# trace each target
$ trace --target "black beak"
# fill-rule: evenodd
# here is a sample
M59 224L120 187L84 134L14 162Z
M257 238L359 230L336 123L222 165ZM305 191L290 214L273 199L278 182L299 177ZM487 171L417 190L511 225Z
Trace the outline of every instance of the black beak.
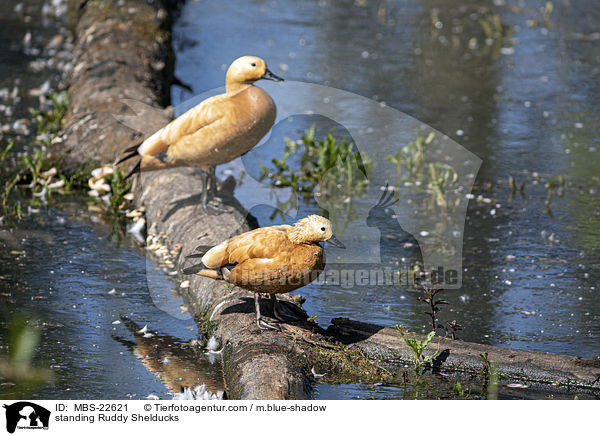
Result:
M340 241L333 235L325 242L328 242L333 245L339 248L344 249L346 248L344 244Z
M263 79L275 81L277 82L284 81L284 79L278 76L273 73L267 68L265 71L265 72L261 77L261 79Z

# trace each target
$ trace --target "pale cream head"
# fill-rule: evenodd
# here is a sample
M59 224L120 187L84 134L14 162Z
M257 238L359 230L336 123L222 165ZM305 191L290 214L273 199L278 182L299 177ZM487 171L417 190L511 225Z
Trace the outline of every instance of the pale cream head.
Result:
M293 228L288 231L288 236L291 241L295 243L313 243L327 241L341 248L345 247L341 244L333 234L332 226L330 221L322 216L314 215L309 215L309 216L300 220L295 223Z
M253 56L244 56L235 60L230 66L227 72L226 79L227 84L242 83L252 83L260 79L265 75L267 68L265 61L260 58Z

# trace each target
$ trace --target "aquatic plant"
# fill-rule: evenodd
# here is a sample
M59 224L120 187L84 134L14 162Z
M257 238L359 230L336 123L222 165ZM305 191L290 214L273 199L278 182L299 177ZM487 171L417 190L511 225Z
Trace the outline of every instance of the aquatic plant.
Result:
M515 44L515 40L511 38L513 34L513 26L503 21L502 16L489 7L478 5L464 6L460 16L455 16L451 18L452 23L444 22L440 17L438 9L432 9L430 16L432 31L432 40L443 45L451 44L454 49L464 46L477 55L490 55L495 58L506 44ZM510 54L512 48L507 48Z
M483 390L482 395L486 398L492 400L498 399L498 386L500 377L498 365L489 361L488 354L487 352L483 353L478 354L482 360L483 364L480 373L482 377L483 386Z
M395 165L397 169L397 173L399 177L407 170L408 175L402 179L418 179L422 176L422 171L425 160L426 152L427 147L431 144L435 137L435 133L431 133L426 137L420 136L419 134L415 140L410 142L405 146L399 149L395 155L389 155L384 158Z
M563 176L559 175L548 182L544 184L546 191L546 198L545 207L546 205L545 211L552 217L552 212L550 206L552 201L553 193L556 190L558 196L561 197L564 195L564 190L566 186L565 181Z
M283 157L279 159L273 158L271 162L275 168L268 168L259 162L261 170L260 180L269 179L275 187L291 187L295 191L310 195L318 184L322 191L333 192L341 189L345 192L354 194L365 191L373 166L372 161L364 154L354 149L354 144L348 141L345 137L340 140L334 137L334 129L330 130L327 136L322 140L315 139L316 126L314 124L301 138L298 142L285 138L286 145ZM297 171L291 167L287 160L301 152L300 161L300 167ZM327 172L326 185L323 184L324 177ZM299 145L304 146L301 150Z
M132 180L125 180L125 173L118 169L115 169L113 173L107 176L106 180L109 184L111 189L110 192L109 206L108 210L112 215L117 216L126 203L126 194L130 192L132 185Z
M69 101L68 94L64 93L58 94L54 92L51 96L52 108L46 112L42 112L36 109L30 109L30 113L37 122L37 130L35 139L20 161L16 160L16 165L12 170L12 175L5 181L0 195L2 216L18 220L22 218L22 207L20 201L10 202L17 187L22 191L29 191L31 195L27 200L29 205L35 208L47 204L53 192L65 193L65 186L72 186L74 182L73 176L69 178L59 174L49 151L50 147L56 140L63 126L63 120L66 113ZM15 144L11 142L3 150L0 154L0 163L4 163L13 150Z
M83 188L87 186L92 172L89 167L80 167L76 172L69 176L60 173L51 152L52 146L58 139L63 127L64 118L69 102L69 97L67 93L51 94L52 108L44 112L34 109L30 109L30 113L37 122L37 130L35 140L13 170L13 175L8 178L0 191L0 210L1 216L20 220L22 216L22 207L20 201L10 202L17 188L30 194L30 198L23 198L31 208L37 208L43 205L47 205L54 193L65 194L71 193L75 188ZM106 211L116 217L124 207L127 192L131 189L131 182L125 181L124 174L119 170L111 171L102 182L106 187L108 194L104 199L107 205ZM13 150L15 144L11 142L0 153L0 164L4 163Z
M509 176L510 197L511 200L513 198L515 193L516 193L516 184L515 179L511 176Z
M400 148L396 154L386 156L385 158L396 166L398 180L397 186L409 186L409 189L428 193L427 202L422 204L426 207L423 213L435 213L437 209L441 213L445 215L459 205L461 198L457 198L452 201L450 193L457 188L458 175L454 168L442 162L432 162L426 163L427 149L436 137L432 131L427 137L419 135L415 140Z
M16 201L13 205L9 201L12 192L17 183L20 179L20 174L15 174L8 180L4 184L0 193L0 213L2 217L9 216L13 216L17 218L17 219L21 219L23 213L21 209L21 203Z
M486 10L478 21L483 31L486 38L492 40L492 41L497 40L501 41L513 34L512 26L504 23L499 14L494 13L489 10Z
M15 145L14 141L9 141L7 145L4 147L0 153L0 164L4 164L10 152L14 146Z
M542 18L546 27L551 27L553 24L550 19L550 16L554 8L554 6L552 2L551 1L547 1L544 6L543 10L542 11Z
M428 185L432 193L432 199L440 209L442 214L446 215L448 211L449 201L447 192L450 187L455 186L458 180L458 175L454 169L448 165L438 162L428 164L429 176ZM458 206L460 200L456 198L456 202L453 206Z
M452 341L453 340L458 340L457 333L460 330L462 330L462 326L455 320L451 321L447 322L448 328L447 326L446 331L450 333Z
M424 340L420 341L415 338L410 338L399 325L393 327L398 330L403 339L409 348L411 355L411 359L415 375L419 375L419 369L433 360L439 353L439 349L429 356L425 356L423 353L436 334L435 331L431 331Z
M437 313L441 310L439 306L445 304L449 304L448 301L440 299L436 299L437 294L438 294L444 290L440 288L429 288L425 287L425 294L418 297L419 300L429 305L429 312L423 312L430 316L430 324L433 331L440 327L437 323Z
M52 108L47 111L41 111L30 107L29 111L32 116L37 122L37 132L38 134L36 140L46 147L49 147L62 130L65 116L70 102L70 98L67 92L59 93L54 92L50 96L52 104Z

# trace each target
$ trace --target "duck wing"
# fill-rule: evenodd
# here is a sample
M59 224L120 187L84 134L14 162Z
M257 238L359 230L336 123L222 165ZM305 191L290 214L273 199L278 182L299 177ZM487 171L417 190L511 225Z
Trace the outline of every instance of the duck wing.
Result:
M144 156L153 156L165 152L171 145L175 144L185 137L193 134L199 130L218 122L225 117L227 105L223 104L227 98L226 94L221 94L209 98L192 108L146 139L139 149L139 153Z
M273 259L282 251L289 250L293 244L289 240L287 236L287 231L292 227L288 225L282 225L259 228L229 239L212 248L206 253L202 259L203 263L209 268L218 268L227 264L238 264L250 259Z

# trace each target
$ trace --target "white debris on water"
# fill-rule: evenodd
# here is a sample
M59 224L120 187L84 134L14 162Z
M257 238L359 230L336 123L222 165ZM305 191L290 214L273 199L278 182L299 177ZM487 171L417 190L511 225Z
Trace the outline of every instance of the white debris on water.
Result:
M213 351L213 352L217 350L219 346L219 344L215 336L211 336L206 346L206 347L209 351Z
M202 384L191 389L188 387L184 388L183 392L174 394L173 396L173 400L223 400L224 392L220 390L215 393L208 391L206 385Z
M143 243L144 239L141 233L145 226L146 222L144 218L140 218L127 226L127 232L131 234L138 242Z

